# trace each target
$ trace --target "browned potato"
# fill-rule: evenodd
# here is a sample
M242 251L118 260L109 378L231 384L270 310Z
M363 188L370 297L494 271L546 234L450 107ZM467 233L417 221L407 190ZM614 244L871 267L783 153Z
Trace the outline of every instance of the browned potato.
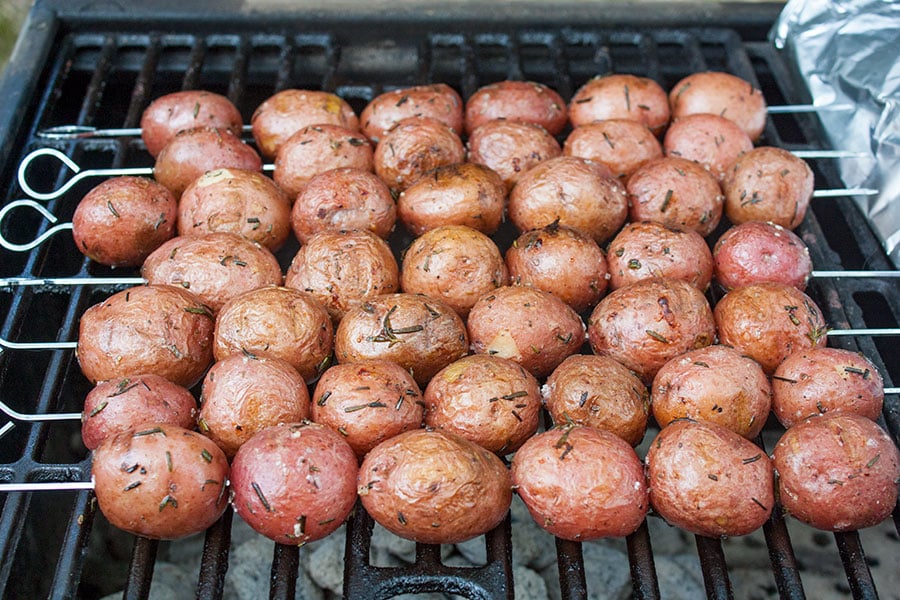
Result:
M772 389L766 376L759 364L729 346L713 345L688 352L672 359L659 370L651 386L653 415L661 427L678 419L687 418L695 420L713 422L752 440L761 432L767 420L772 403Z
M793 286L804 291L813 269L808 247L797 235L781 226L769 222L749 221L728 229L715 244L713 251L716 280L727 290L762 282L775 282Z
M188 390L157 375L139 375L130 377L121 377L98 383L86 396L82 413L82 439L87 450L95 450L106 438L123 431L133 431L136 426L146 422L166 423L188 429L196 427L197 402Z
M499 524L508 511L512 496L508 469L495 454L454 434L438 431L416 430L406 432L379 444L364 459L359 470L358 491L363 506L374 520L396 535L422 543L437 544L459 543L485 533Z
M403 432L422 427L425 410L422 392L410 373L398 364L385 360L370 360L356 363L335 365L326 370L317 383L313 397L311 414L314 421L330 427L342 435L360 459L381 442Z
M226 97L209 91L197 90L185 90L164 95L151 102L144 111L140 122L141 136L148 152L155 158L179 131L201 127L227 130L236 135L241 135L243 122L242 115L235 105Z
M761 90L756 88L749 82L729 73L708 71L691 74L678 82L669 92L669 101L673 120L695 113L712 113L732 120L746 132L752 141L756 141L760 136L765 126L767 111L766 103Z
M373 149L371 143L356 130L336 125L325 124L309 125L298 131L282 143L275 158L273 179L290 198L295 199L314 176L336 168L352 168L364 171L373 171Z
M490 168L475 163L456 163L435 168L401 193L397 200L397 211L400 220L409 231L417 236L437 227L447 225L463 225L490 235L498 229L502 221L506 202L506 189L499 175Z
M115 527L136 535L154 539L174 539L189 536L207 529L221 516L228 504L227 486L229 471L228 459L212 441L198 433L165 423L143 423L134 431L120 432L107 439L94 451L92 461L92 477L96 498L102 513Z
M652 507L668 522L691 533L708 537L739 536L754 532L767 521L775 504L773 467L769 457L754 443L717 424L684 419L675 421L663 428L651 444L645 459Z
M432 229L413 241L404 254L400 275L401 288L407 293L422 294L443 300L464 319L480 296L508 283L508 270L498 247L486 234L465 226L449 225Z
M625 189L606 167L585 159L565 156L544 161L527 171L519 180L510 194L508 206L509 218L521 232L539 228L555 223L579 229L590 236L599 244L611 238L625 221L628 211Z
M760 363L767 374L772 374L780 363L792 353L826 345L827 329L821 311L807 295L793 287L776 283L761 283L738 288L726 294L716 305L714 312L720 343L731 346Z
M696 161L707 169L721 182L728 170L741 155L753 149L753 143L747 133L731 120L712 114L698 113L681 117L674 121L667 130L664 140L665 155Z
M472 163L483 165L497 172L501 177L507 190L511 190L524 173L542 161L560 156L562 152L559 142L540 125L503 120L496 120L484 123L472 132L467 140L468 160Z
M286 277L285 285L311 294L324 306L335 323L339 322L349 310L378 295L393 293L399 290L399 267L387 242L369 231L353 230L349 231L324 231L312 236L293 258Z
M396 205L389 189L374 173L356 168L346 167L325 171L312 177L297 196L292 209L290 222L297 239L303 244L307 243L313 235L323 231L368 230L382 238L387 238L393 230L397 215Z
M515 240L506 253L505 259L513 285L529 285L554 294L579 313L593 307L606 291L608 274L606 258L603 251L594 240L578 230L552 223L546 227L525 232Z
M335 357L341 364L371 359L392 360L411 372L419 385L424 387L433 375L445 366L467 354L469 341L464 323L454 310L443 301L422 295L401 293L377 296L348 311L338 326L335 338Z
M790 427L809 416L829 412L851 412L876 421L881 415L884 397L883 379L873 363L861 354L844 349L820 347L791 354L777 367L772 377L773 400L772 407L775 415L784 427Z
M726 175L722 185L725 195L725 213L734 225L750 221L770 221L789 229L795 229L804 219L813 192L814 178L812 171L805 161L780 148L763 146L749 151L736 161Z
M609 168L612 173L624 181L645 163L663 156L662 147L652 132L644 125L636 121L620 119L610 119L585 124L575 128L566 139L563 149L564 155L585 158L602 164Z
M201 409L198 423L200 432L214 441L230 459L234 456L239 448L257 432L267 427L283 423L296 423L308 418L310 410L309 394L304 381L293 367L285 361L274 357L264 358L240 354L227 357L215 363L204 379L201 397Z
M434 119L443 123L459 135L463 134L464 124L463 101L454 88L442 83L408 87L387 91L373 98L361 113L360 118L362 132L374 142L378 142L394 125L408 117L425 117Z
M588 338L594 353L610 356L636 373L646 384L650 384L657 372L668 360L687 351L710 345L715 339L716 331L712 311L703 293L689 283L677 279L653 278L639 281L609 293L595 308L588 322Z
M578 351L584 342L585 326L578 314L560 299L548 292L527 286L506 286L490 292L479 299L470 311L467 325L473 352L506 358L518 363L535 376L541 378L550 374L564 359Z
M258 357L274 357L284 359L295 368L306 381L314 379L329 362L333 345L333 326L327 311L311 294L289 288L271 286L244 293L228 301L220 311L215 325L214 351L217 361L235 354L248 354Z
M680 230L671 229L657 222L648 221L627 224L616 236L609 245L607 259L610 277L609 284L612 289L617 289L639 280L654 277L665 277L683 280L704 291L709 287L713 273L713 256L703 237L692 229Z
M489 121L500 120L535 124L541 126L551 135L559 134L567 124L567 108L564 100L555 90L539 82L506 80L485 85L474 92L466 101L465 112L466 133L471 135L474 130Z
M168 189L150 179L139 177L123 176L105 180L85 195L77 206L72 219L73 236L77 248L91 259L102 264L115 267L140 265L150 253L174 235L177 215L177 202Z
M295 89L286 89L275 94L263 102L255 111L251 118L253 136L262 155L268 158L275 157L281 145L296 132L310 125L330 124L353 130L359 130L359 120L352 108L347 102L335 94L323 91Z
M356 501L357 458L341 435L322 425L308 422L276 425L260 431L241 447L232 463L231 482L234 495L232 503L239 516L256 531L278 543L299 546L325 537L340 527L350 514Z
M624 537L634 532L644 520L649 508L648 488L642 463L629 444L610 432L579 425L569 424L543 432L529 439L514 456L511 465L512 482L536 523L557 537L579 542L607 537Z
M214 325L212 314L196 297L183 289L165 285L147 285L120 291L104 301L89 308L81 317L78 344L76 354L83 373L92 383L130 376L136 373L155 374L188 388L200 379L212 361L212 337Z
M665 128L669 121L670 115L669 103L665 92L661 86L652 79L626 74L613 74L593 78L576 91L569 105L569 118L572 125L578 127L596 121L611 119L623 119L636 121L648 127L654 134L659 135Z
M478 354L464 357L442 369L431 379L424 393L426 412L425 422L427 427L457 434L501 456L514 452L537 430L542 402L537 380L517 363L500 357Z
M177 237L162 245L146 259L141 269L142 276L151 284L162 284L182 287L189 290L215 314L230 299L244 292L271 285L281 285L283 279L280 266L274 255L262 246L236 234L221 232L192 237Z
M722 216L724 199L721 188L713 175L695 161L673 157L665 157L644 164L628 180L627 187L630 209L629 213L632 221L653 221L674 229L692 229L705 237L715 230Z
M465 148L459 136L450 128L438 121L423 117L410 117L400 122L378 142L374 155L374 168L376 173L390 189L396 192L403 191L432 169L445 165L464 162L465 158Z
M557 425L564 425L569 422L609 431L635 447L641 442L646 431L650 405L650 395L646 387L636 375L624 366L607 356L587 355L572 355L562 362L547 379L542 391L547 409Z
M775 469L779 473L778 486L779 496L785 511L801 521L819 529L842 532L870 527L888 518L897 503L900 472L900 453L890 436L876 423L862 416L848 413L834 413L809 418L789 428L775 447L773 455Z
M234 233L256 242L275 252L283 245L290 235L289 219L291 207L290 200L278 186L268 177L259 172L233 168L223 168L209 171L190 183L182 194L178 204L178 234L184 236L220 232Z

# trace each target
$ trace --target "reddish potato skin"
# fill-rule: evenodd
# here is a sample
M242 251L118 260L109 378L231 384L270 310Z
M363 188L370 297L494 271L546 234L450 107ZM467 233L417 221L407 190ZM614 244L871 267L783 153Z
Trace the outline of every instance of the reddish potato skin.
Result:
M335 365L326 370L317 383L312 401L312 420L327 426L340 433L353 449L359 459L363 458L370 450L383 441L406 431L422 427L425 411L422 392L410 373L398 364L385 360L370 360L357 363Z
M761 283L738 288L726 294L716 305L714 312L720 343L731 346L760 363L767 375L771 375L782 361L793 353L825 345L827 341L827 329L821 311L807 295L793 287L775 283Z
M780 423L787 428L812 415L835 412L848 412L858 414L874 421L878 419L882 412L884 393L883 379L874 365L864 355L844 349L820 347L791 354L776 368L772 377L773 399L773 410Z
M297 196L291 211L290 223L297 238L304 245L315 235L323 231L346 231L357 229L370 231L382 238L387 238L393 230L397 216L397 209L390 191L374 173L353 167L334 169L320 173L312 177Z
M554 294L580 314L595 305L607 289L608 266L604 252L594 240L578 230L562 226L553 225L525 232L516 239L506 253L505 258L512 285L529 285Z
M289 219L291 202L281 189L268 177L259 172L232 168L223 168L207 172L189 184L182 194L178 204L178 234L184 236L221 232L235 233L262 245L274 252L281 248L290 235Z
M267 427L283 423L299 422L309 417L310 407L309 395L305 382L290 364L278 358L254 358L244 355L232 355L215 363L204 379L201 397L201 409L198 423L200 431L215 442L229 458L233 458L240 447L257 432Z
M773 223L756 221L749 221L728 229L716 243L713 250L716 280L726 290L762 282L774 282L792 286L802 291L806 289L813 267L808 248L802 240L791 231Z
M759 364L730 347L718 345L713 345L685 353L670 360L658 372L651 387L651 404L654 417L661 427L682 418L716 423L752 441L762 430L768 417L772 402L772 390L768 379Z
M87 450L95 450L107 437L125 431L133 431L136 425L149 421L169 424L191 430L196 426L197 402L188 390L157 375L141 375L131 377L122 377L99 383L86 396L82 413L82 439Z
M663 156L662 147L653 133L644 125L635 121L620 119L610 119L602 121L585 124L575 128L566 139L563 149L564 155L584 158L606 165L615 176L624 181L642 165Z
M242 446L232 462L231 482L234 495L232 503L237 513L257 532L279 543L299 546L325 537L337 529L348 517L356 501L357 460L353 451L340 435L325 426L309 422L276 425L260 431Z
M364 508L379 524L400 537L430 544L458 543L485 533L497 526L507 513L512 497L509 473L506 467L495 454L454 434L440 431L414 430L396 436L378 445L367 455L359 469L358 493Z
M116 527L132 534L154 539L177 539L198 533L208 528L222 515L228 503L226 489L229 476L229 465L226 457L212 441L198 433L169 424L144 422L134 431L121 432L108 438L93 452L92 471L94 490L101 512Z
M611 119L623 119L636 121L646 126L656 135L661 134L670 120L670 108L666 93L660 85L651 79L625 74L615 74L593 78L576 91L569 105L569 119L574 128L596 121Z
M567 125L567 108L564 100L555 90L539 82L506 80L485 85L474 92L466 102L465 109L466 133L470 135L478 127L490 121L502 120L540 125L551 135L558 135Z
M160 97L151 102L144 111L140 122L141 136L148 152L155 158L159 153L178 132L199 127L221 129L227 130L236 135L241 135L243 120L241 113L229 99L222 95L207 91L190 90L171 93Z
M92 260L105 265L116 267L140 265L150 253L174 235L177 215L177 202L167 188L147 178L124 176L105 180L86 194L78 204L72 218L73 238L78 249Z
M308 126L296 132L281 145L275 158L274 165L273 179L290 198L295 199L300 194L311 179L317 175L338 168L351 168L367 171L373 170L373 149L369 140L355 130L331 124L318 124Z
M900 455L894 442L879 425L863 416L847 413L834 413L809 418L789 428L774 448L773 457L775 468L779 475L778 486L780 500L786 511L799 520L818 529L839 532L851 531L876 525L889 516L897 501L897 483L900 476Z
M274 255L262 246L236 234L222 232L193 237L178 237L168 241L146 258L140 272L148 283L179 286L189 290L215 314L228 300L244 292L271 285L280 285L283 279L280 266Z
M260 104L251 117L251 123L253 136L262 155L268 158L275 157L281 145L296 132L310 125L327 124L335 125L353 130L359 130L359 120L352 108L346 101L333 93L314 90L286 89L275 94Z
M679 419L664 427L651 444L645 459L652 507L669 523L691 533L708 537L738 536L747 534L761 527L769 517L774 506L774 475L771 461L760 448L750 441L718 424Z
M747 134L736 123L718 115L699 113L680 117L671 124L666 133L664 140L664 148L667 156L678 157L698 162L713 174L719 182L723 181L726 172L741 155L753 149L753 143Z
M547 379L542 391L546 406L556 424L561 426L571 421L577 424L609 431L633 446L637 446L642 440L646 431L650 406L650 394L641 380L627 368L609 357L592 355L573 355L564 360Z
M464 127L463 101L457 91L445 84L437 83L392 90L382 93L369 102L360 115L361 130L368 138L377 143L394 125L406 118L413 117L428 117L443 123L458 134L462 134Z
M506 189L499 175L493 170L482 165L471 163L457 163L439 167L431 171L401 193L397 200L398 218L413 235L419 236L432 229L447 225L463 225L490 235L498 229L503 219L506 201Z
M558 141L540 125L502 120L496 120L484 123L472 132L467 140L468 160L472 163L483 165L497 172L501 177L507 190L511 190L525 172L542 161L561 156L562 150Z
M517 363L496 356L471 355L462 358L444 368L433 377L425 390L424 399L427 409L425 423L431 429L455 433L499 455L505 455L516 451L537 429L542 402L537 380Z
M431 170L444 165L465 162L465 148L458 134L439 121L423 117L411 117L400 122L379 141L375 149L374 158L374 171L394 193L403 191Z
M688 283L677 279L653 278L636 282L614 291L598 303L590 317L587 330L590 344L595 354L610 356L636 373L646 384L650 384L659 369L670 359L685 352L710 345L715 339L716 331L712 311L703 293Z
M713 277L713 257L703 237L694 230L673 230L656 222L628 223L609 244L607 259L610 277L609 284L612 289L617 289L640 280L653 277L665 277L684 280L702 291L707 289Z
M138 373L155 374L187 388L198 382L212 361L212 336L214 327L212 313L191 294L179 288L162 285L147 285L124 290L89 308L81 317L76 354L83 373L88 380L94 383Z
M678 82L669 92L669 101L673 120L695 113L709 113L722 116L733 121L746 132L752 141L756 141L760 136L765 126L767 111L766 103L761 90L756 88L750 83L729 73L708 71L691 74Z
M629 444L610 432L584 426L568 425L538 434L527 441L512 459L511 476L514 487L537 524L555 536L572 541L585 541L608 537L624 537L634 532L642 523L649 509L649 493L642 463Z

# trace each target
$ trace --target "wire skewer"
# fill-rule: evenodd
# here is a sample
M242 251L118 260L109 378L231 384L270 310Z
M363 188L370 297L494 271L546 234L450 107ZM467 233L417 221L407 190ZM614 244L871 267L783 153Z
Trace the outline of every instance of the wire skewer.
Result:
M0 492L21 492L66 491L71 491L94 490L94 481L74 481L72 482L41 482L19 483L0 483Z
M99 138L134 137L138 137L142 135L142 128L99 128L91 126L79 125L61 125L44 129L37 132L37 137L53 140L69 140ZM252 132L252 125L242 125L242 133L248 133Z

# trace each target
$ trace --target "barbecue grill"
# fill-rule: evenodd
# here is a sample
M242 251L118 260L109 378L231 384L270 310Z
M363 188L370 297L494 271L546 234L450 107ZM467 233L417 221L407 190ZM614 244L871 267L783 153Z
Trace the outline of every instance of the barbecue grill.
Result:
M17 166L29 152L45 146L58 149L85 169L153 166L138 137L47 139L37 134L48 127L73 124L105 128L136 127L145 106L159 95L183 89L207 89L227 95L241 109L247 123L255 107L276 91L290 87L335 91L360 112L368 101L386 89L430 82L447 82L466 98L482 85L502 79L526 79L548 84L567 98L590 77L611 71L652 77L667 89L692 71L727 70L759 85L770 105L800 104L808 100L799 78L765 38L781 7L777 4L655 4L624 6L577 2L548 5L529 2L429 5L412 3L301 9L273 0L256 3L148 1L124 8L125 3L78 0L37 1L0 87L0 188L4 204L26 196L16 181ZM41 597L61 598L92 597L80 583L100 517L89 490L0 493L0 594L4 598ZM399 593L441 591L473 598L514 598L509 519L485 536L487 564L473 569L444 565L439 546L417 545L415 563L407 567L377 567L369 564L372 520L358 506L346 529L344 596L350 598L386 598ZM90 480L90 456L81 444L78 422L13 420L0 430L0 482L67 483ZM0 353L0 399L15 411L28 414L78 412L89 388L71 350L4 350ZM0 287L0 338L13 342L75 341L81 312L124 286L120 285L62 286L50 285ZM799 231L818 270L894 270L851 197L816 199ZM895 280L883 278L822 278L814 279L809 291L834 329L896 328L900 319L900 293ZM0 277L47 278L137 275L92 264L77 251L69 235L59 234L26 253L1 252ZM799 557L795 555L783 514L777 509L764 528L773 579L782 598L805 598ZM229 557L232 517L230 511L206 533L196 593L201 598L221 598ZM770 115L762 143L794 150L823 150L825 138L814 113ZM834 337L829 344L863 352L879 368L888 387L900 380L900 363L895 338L863 334ZM660 598L650 532L646 524L627 540L634 597ZM878 597L858 533L845 533L834 536L853 598ZM698 537L696 543L707 595L712 599L735 596L721 541ZM580 543L555 541L562 598L587 598L585 564ZM135 537L124 598L147 598L159 543ZM271 565L271 598L293 598L301 549L277 545ZM3 222L3 236L20 244L34 239L52 226L34 211L19 209ZM42 192L60 187L72 174L57 161L35 160L30 182ZM84 181L44 206L62 222L70 220L77 201L95 182ZM819 188L841 188L832 160L810 159ZM884 422L895 441L900 437L900 398L895 392L885 398ZM277 255L285 267L298 247L290 244ZM391 241L397 250L410 240L401 230ZM900 556L880 556L880 561L896 564Z

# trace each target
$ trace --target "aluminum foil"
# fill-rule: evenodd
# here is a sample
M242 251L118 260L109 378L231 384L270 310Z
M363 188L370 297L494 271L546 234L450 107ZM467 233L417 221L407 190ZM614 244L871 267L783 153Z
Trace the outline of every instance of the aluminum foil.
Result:
M851 110L821 111L819 115L833 148L863 153L861 157L840 159L839 171L847 187L865 187L879 190L878 195L854 197L857 203L870 222L896 267L900 268L900 2L888 0L789 0L770 34L771 41L793 61L806 82L814 105L850 104Z

